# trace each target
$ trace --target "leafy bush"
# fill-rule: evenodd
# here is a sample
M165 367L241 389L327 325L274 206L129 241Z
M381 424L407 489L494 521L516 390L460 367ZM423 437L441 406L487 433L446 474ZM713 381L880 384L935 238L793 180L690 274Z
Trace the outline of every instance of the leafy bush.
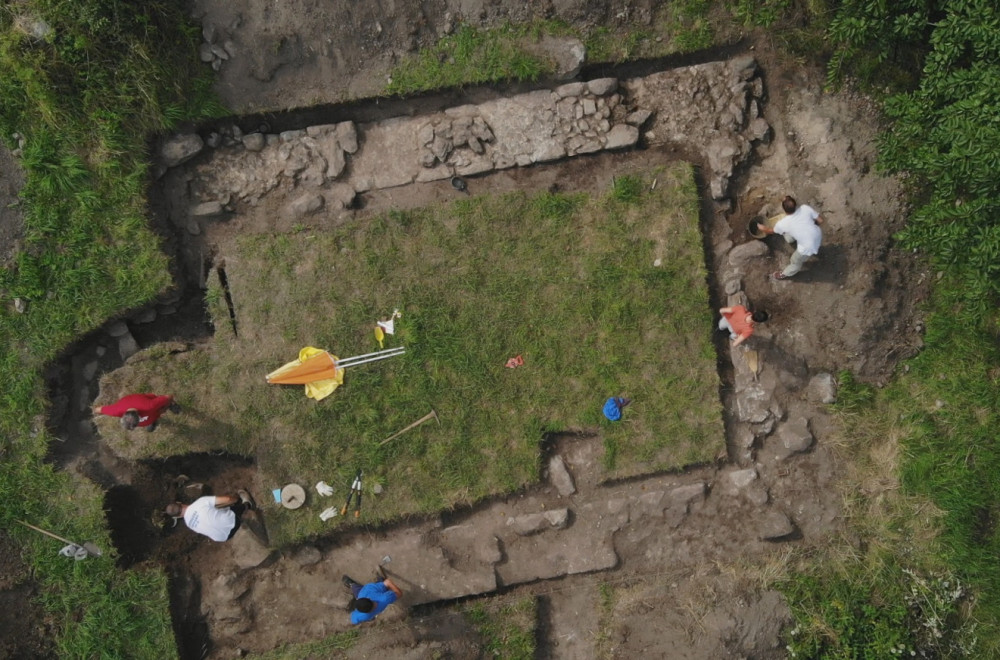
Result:
M891 173L908 173L918 204L900 238L903 246L924 251L938 267L954 272L962 284L952 302L962 304L963 314L980 319L991 307L1000 288L1000 179L996 175L1000 165L1000 8L992 0L907 1L888 3L853 0L843 3L830 28L831 38L838 42L840 50L832 63L831 76L839 76L840 66L862 49L873 52L876 62L900 61L900 53L926 54L918 88L886 99L885 112L894 124L880 139L880 168ZM923 50L922 43L930 43L930 51Z
M932 4L924 0L900 0L893 2L872 2L868 0L847 0L841 3L828 28L829 39L838 47L828 66L828 82L835 83L846 75L860 76L864 80L885 77L886 65L898 65L915 70L919 69L920 61L927 50L926 46L931 27Z

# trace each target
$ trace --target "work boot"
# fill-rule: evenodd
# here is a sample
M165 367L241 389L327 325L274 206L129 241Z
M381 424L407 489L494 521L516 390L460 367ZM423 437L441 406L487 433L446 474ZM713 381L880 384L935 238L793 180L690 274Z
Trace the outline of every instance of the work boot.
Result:
M350 590L354 585L358 583L347 575L346 574L342 576L342 582L344 586Z
M181 412L181 408L179 404L173 401L168 405L168 410L172 413L176 414Z
M252 510L256 510L257 506L254 500L247 490L243 489L239 489L237 494L241 501L248 509Z
M147 432L154 432L156 429L158 425L158 421L154 421L154 422L146 427Z

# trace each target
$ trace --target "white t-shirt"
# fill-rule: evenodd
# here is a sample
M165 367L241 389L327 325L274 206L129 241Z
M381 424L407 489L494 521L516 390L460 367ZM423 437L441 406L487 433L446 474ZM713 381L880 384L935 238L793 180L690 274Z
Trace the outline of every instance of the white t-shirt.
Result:
M804 204L798 207L795 212L784 217L775 224L774 231L796 242L798 252L805 256L811 256L817 254L822 238L822 230L814 221L820 215L811 207Z
M211 496L202 496L188 506L184 513L183 517L186 524L191 530L204 535L218 542L223 542L228 540L229 535L236 523L235 513L228 507L222 508L216 508L217 497Z

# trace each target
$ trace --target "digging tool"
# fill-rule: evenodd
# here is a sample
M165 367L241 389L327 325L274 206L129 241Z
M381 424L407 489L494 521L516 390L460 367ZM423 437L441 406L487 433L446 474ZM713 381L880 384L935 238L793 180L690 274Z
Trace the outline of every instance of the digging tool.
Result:
M433 418L440 424L440 421L435 411L433 409L428 414L411 424L380 442L379 445L383 445L409 430Z
M355 494L357 493L359 502L358 505L358 510L356 510L356 516L359 515L360 504L361 486L362 470L359 469L353 481L346 501L341 510L341 515L346 515L348 509Z
M102 556L102 551L92 542L85 542L82 546L48 531L23 521L19 520L17 522L33 530L70 545L76 545L86 550L88 556L93 556L98 557Z
M363 489L360 471L358 477L357 496L356 507L354 513L354 518L359 518L362 500L362 495Z

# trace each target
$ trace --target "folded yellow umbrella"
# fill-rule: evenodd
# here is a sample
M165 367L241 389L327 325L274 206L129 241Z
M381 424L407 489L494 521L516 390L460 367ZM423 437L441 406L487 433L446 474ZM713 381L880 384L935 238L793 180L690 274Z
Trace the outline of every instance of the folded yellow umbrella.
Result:
M344 382L344 371L347 367L360 365L400 355L405 352L405 347L401 346L366 354L340 359L327 351L311 347L305 347L299 351L299 358L266 375L267 382L271 384L301 384L305 386L306 396L318 400L325 398Z
M318 401L329 395L344 382L344 369L337 366L337 357L324 350L311 347L305 347L300 350L298 359L284 365L266 376L267 382L271 384L304 384L306 396Z

